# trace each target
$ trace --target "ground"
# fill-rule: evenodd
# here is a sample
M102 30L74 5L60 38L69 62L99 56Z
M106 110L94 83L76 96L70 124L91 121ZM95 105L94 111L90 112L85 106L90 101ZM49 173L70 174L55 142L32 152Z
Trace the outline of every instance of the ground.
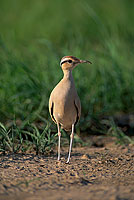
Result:
M101 200L99 199L108 200L134 200L134 145L121 146L112 144L114 143L110 143L101 147L90 147L86 146L73 148L70 164L65 163L67 156L68 148L62 148L62 157L60 162L57 161L56 151L52 156L47 157L43 155L37 156L31 153L23 155L21 154L14 154L0 155L0 200L41 200L50 200L48 199L57 200L89 200Z

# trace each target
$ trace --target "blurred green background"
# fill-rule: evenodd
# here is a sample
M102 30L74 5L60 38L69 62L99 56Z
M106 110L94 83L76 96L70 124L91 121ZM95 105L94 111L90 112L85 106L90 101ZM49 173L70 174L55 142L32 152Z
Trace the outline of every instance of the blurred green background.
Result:
M63 76L59 63L61 58L66 55L72 55L82 59L88 59L94 64L90 65L83 65L79 66L74 70L73 74L82 105L82 116L80 126L83 130L90 126L90 120L104 115L113 116L119 113L133 113L134 109L134 1L126 0L93 0L69 0L65 1L61 0L50 1L46 0L5 0L1 0L0 3L0 122L6 123L15 119L22 121L37 121L42 118L50 120L48 109L48 101L50 93L54 87Z

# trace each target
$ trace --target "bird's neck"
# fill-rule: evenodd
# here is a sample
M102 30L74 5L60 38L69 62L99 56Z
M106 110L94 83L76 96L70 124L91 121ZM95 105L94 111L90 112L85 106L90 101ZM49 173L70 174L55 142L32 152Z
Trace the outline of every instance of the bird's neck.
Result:
M64 75L63 79L65 79L72 80L73 82L72 70L63 70Z

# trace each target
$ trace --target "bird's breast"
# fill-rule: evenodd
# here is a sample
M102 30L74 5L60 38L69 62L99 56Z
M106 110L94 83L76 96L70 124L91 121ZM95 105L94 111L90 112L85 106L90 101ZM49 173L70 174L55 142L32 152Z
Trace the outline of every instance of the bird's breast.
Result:
M54 89L56 89L53 94L55 100L54 103L54 116L57 121L64 126L69 126L73 123L75 123L76 119L77 113L74 102L77 94L75 87L69 83L67 84L59 85L60 86L58 89L58 86Z

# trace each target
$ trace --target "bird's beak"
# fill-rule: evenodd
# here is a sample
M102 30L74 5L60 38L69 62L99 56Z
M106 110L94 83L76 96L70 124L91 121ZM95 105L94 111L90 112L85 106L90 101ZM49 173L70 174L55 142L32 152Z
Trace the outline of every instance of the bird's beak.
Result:
M87 63L91 64L93 63L87 60L80 60L80 63Z

